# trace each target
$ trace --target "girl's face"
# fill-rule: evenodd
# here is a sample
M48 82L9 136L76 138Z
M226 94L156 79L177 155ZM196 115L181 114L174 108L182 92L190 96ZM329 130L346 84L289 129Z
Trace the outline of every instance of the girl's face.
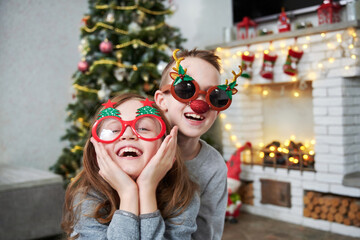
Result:
M161 145L162 139L160 139L153 141L148 141L140 139L136 135L132 130L130 126L127 126L122 136L117 140L113 142L108 144L104 144L105 148L109 154L118 166L127 174L134 179L136 179L152 157L153 157ZM136 115L136 110L144 106L139 100L132 99L125 102L119 105L116 109L120 111L120 115L122 120L126 121L135 120L137 113Z

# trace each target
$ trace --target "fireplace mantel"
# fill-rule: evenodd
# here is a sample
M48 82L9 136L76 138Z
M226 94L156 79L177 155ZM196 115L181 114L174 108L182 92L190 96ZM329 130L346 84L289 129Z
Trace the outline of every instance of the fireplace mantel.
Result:
M235 47L251 45L259 43L270 42L276 40L292 38L303 36L316 34L325 32L329 32L341 30L351 28L360 28L360 21L346 21L348 22L343 22L331 24L327 24L319 26L308 28L302 29L286 32L280 33L276 33L262 36L258 36L252 39L238 40L226 43L222 43L214 45L207 46L207 50L213 50L218 47L225 48L231 48Z

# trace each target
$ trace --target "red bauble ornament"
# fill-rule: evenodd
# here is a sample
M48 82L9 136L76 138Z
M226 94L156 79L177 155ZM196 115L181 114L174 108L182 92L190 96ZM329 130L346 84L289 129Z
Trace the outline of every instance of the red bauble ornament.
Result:
M78 70L82 72L86 72L87 71L89 67L88 63L84 60L82 62L81 60L78 64Z
M209 106L205 101L199 100L193 100L195 101L191 101L190 106L193 111L198 114L202 114L208 111L209 110Z
M101 52L106 53L111 53L113 49L113 47L112 43L106 40L102 42L101 43L99 47Z

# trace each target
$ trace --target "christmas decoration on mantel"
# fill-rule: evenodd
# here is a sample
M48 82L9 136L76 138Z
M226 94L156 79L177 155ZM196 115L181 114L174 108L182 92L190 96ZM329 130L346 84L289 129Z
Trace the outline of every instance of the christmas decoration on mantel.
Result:
M290 19L287 16L284 8L282 8L281 11L278 22L278 29L279 33L284 32L290 31L291 29Z
M68 146L64 148L62 153L58 160L50 169L54 172L63 176L66 184L74 177L81 167L82 151L90 126L91 119L94 115L94 110L105 100L119 93L135 91L143 95L152 95L157 88L162 72L171 55L172 49L182 48L181 44L185 41L181 36L178 29L170 26L165 23L166 16L172 13L172 6L166 7L169 3L165 0L153 1L129 1L97 1L89 0L89 13L83 17L82 22L79 50L81 54L81 60L78 64L77 70L73 75L73 102L67 106L68 115L67 120L70 124L62 139L69 142Z
M340 11L341 7L339 3L338 2L334 3L333 0L324 0L323 2L317 10L318 17L318 21L319 25L325 24L329 24L336 23L341 21L341 15Z
M252 20L248 17L244 17L243 20L236 25L237 27L237 38L238 40L242 40L256 37L256 28L257 24Z
M262 67L260 73L261 76L266 79L270 80L274 79L273 78L274 65L277 58L277 56L276 54L272 54L267 51L268 52L264 52L263 62Z
M254 61L255 57L253 53L247 51L242 55L241 60L241 64L242 72L241 77L249 79L253 78L252 77L252 65Z
M284 73L290 75L290 76L294 76L297 75L297 67L300 60L303 54L303 51L297 51L290 48L288 52L288 57L287 55L286 61L283 67Z

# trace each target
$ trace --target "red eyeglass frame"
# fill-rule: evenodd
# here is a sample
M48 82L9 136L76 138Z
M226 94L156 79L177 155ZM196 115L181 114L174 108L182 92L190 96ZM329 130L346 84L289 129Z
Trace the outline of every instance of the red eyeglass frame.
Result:
M119 139L123 134L128 126L130 126L134 134L139 138L146 141L154 141L161 138L165 134L166 128L166 127L165 123L161 117L153 114L145 114L138 116L134 119L130 121L125 121L118 117L114 116L106 116L96 121L92 128L92 135L95 139L96 141L104 143L111 143ZM112 118L122 123L122 129L118 136L114 139L109 141L103 140L99 138L96 132L97 127L103 120L111 118ZM154 138L145 138L140 135L135 129L135 125L137 121L144 117L151 117L156 119L160 122L161 126L161 130L158 136Z
M231 105L232 99L228 98L228 103L223 107L217 107L213 105L212 104L210 100L210 94L213 90L219 88L216 86L211 87L206 91L200 90L200 88L198 84L195 80L190 81L193 83L195 87L195 91L194 95L190 98L186 99L183 99L178 96L177 95L175 91L175 87L173 84L169 84L162 87L161 87L160 91L165 92L170 90L171 93L174 98L180 102L185 103L187 103L193 100L197 99L200 94L204 94L205 96L206 101L209 105L211 109L218 111L222 111L226 109Z

